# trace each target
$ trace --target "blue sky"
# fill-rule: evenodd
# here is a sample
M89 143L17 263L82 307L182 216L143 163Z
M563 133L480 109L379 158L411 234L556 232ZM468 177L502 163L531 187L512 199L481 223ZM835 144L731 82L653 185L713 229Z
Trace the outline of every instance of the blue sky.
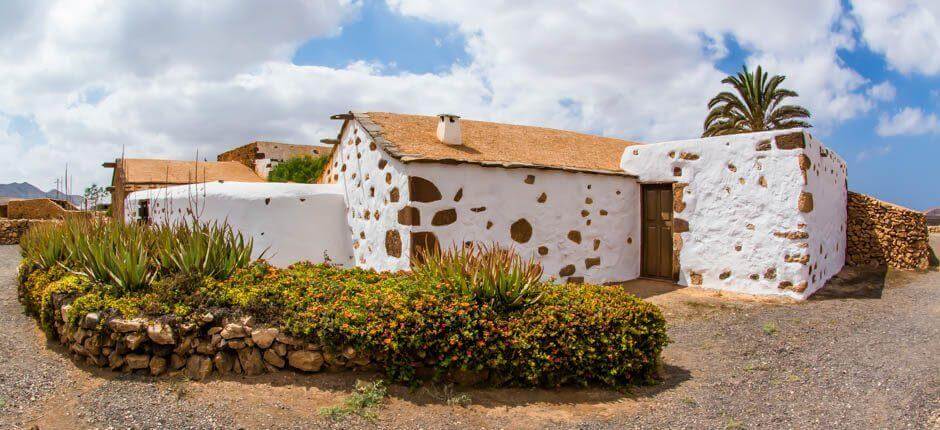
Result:
M470 118L569 129L647 142L697 137L709 98L722 89L720 79L747 64L788 76L786 85L802 95L795 101L813 111L814 134L848 161L850 189L917 209L940 206L940 168L940 55L940 3L927 0L794 0L786 3L727 0L651 2L603 0L530 4L492 0L452 0L445 5L421 0L285 0L269 3L242 1L194 4L183 0L169 0L156 9L145 3L97 4L51 0L49 2L0 2L0 149L8 156L0 160L0 182L27 181L48 189L66 165L75 173L78 187L110 180L101 163L120 155L185 159L208 157L258 138L308 144L337 133L328 115L348 110L383 110L427 114L449 111Z
M893 100L878 103L874 109L832 127L821 137L825 143L844 157L850 166L850 189L873 195L892 202L918 209L940 206L940 137L936 134L880 137L875 130L881 116L894 114L903 107L918 107L927 112L940 112L940 77L917 74L904 74L892 69L883 57L861 43L853 49L841 49L837 51L839 61L874 83L890 82L897 91ZM432 23L394 13L384 2L369 2L338 37L311 40L299 48L292 60L295 64L343 67L352 62L361 60L389 65L387 72L435 73L447 70L454 64L468 64L470 60L465 49L466 40L453 24ZM732 35L726 39L727 54L715 62L717 69L729 74L737 73L752 53L739 45ZM775 70L776 74L787 74L786 70Z

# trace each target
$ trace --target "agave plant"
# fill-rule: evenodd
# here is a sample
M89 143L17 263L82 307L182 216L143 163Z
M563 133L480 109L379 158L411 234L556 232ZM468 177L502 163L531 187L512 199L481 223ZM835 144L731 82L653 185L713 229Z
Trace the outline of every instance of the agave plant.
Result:
M245 239L242 234L224 222L200 223L195 220L172 223L157 227L155 233L157 251L155 257L165 272L181 274L192 277L210 277L220 280L226 279L238 269L248 266L252 262L253 239Z
M152 237L146 226L96 220L72 220L65 224L69 243L72 248L70 255L73 261L69 265L71 270L85 275L98 282L112 285L124 291L133 291L149 286L157 274L158 267L153 262L151 251L153 243Z
M43 223L32 226L20 239L21 255L24 259L24 265L27 272L37 268L47 269L67 260L69 253L68 239L65 228L60 223Z
M798 96L797 92L780 87L785 78L782 74L771 77L758 66L755 73L751 73L746 66L735 76L727 76L721 83L732 85L737 94L726 91L720 93L711 99L708 104L710 111L705 119L703 137L801 127L812 127L804 120L810 117L809 111L801 106L781 104L786 98Z
M501 311L509 311L526 307L538 302L542 297L540 280L543 272L542 267L532 259L524 260L512 249L503 248L495 245L472 245L460 248L455 247L442 252L435 249L430 251L421 251L419 262L413 269L414 275L429 282L436 282L461 294L468 295Z

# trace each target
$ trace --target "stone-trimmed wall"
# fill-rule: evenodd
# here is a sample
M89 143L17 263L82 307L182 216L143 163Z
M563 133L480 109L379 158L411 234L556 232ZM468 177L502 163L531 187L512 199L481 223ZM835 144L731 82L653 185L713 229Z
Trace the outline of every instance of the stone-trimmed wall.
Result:
M772 294L805 299L840 270L844 262L845 243L846 167L842 159L802 130L787 130L660 143L627 148L620 165L628 173L637 174L641 183L670 182L674 184L674 232L680 236L674 240L679 256L679 284L756 294Z
M535 258L544 268L544 277L562 281L600 284L630 280L639 276L640 235L639 186L634 178L626 176L595 174L531 168L494 168L468 164L411 163L404 166L409 177L412 235L428 235L443 248L463 245L468 242L483 244L497 243L514 249L524 258Z
M281 333L276 329L253 324L250 318L235 320L205 314L198 322L181 324L139 319L130 320L116 319L103 320L98 314L93 313L83 316L78 326L67 323L70 306L66 297L54 296L55 310L52 333L69 351L73 358L93 366L109 368L114 371L147 373L154 375L183 373L191 379L202 380L214 373L219 375L236 374L253 375L290 369L305 372L333 371L351 369L375 370L370 358L350 347L345 347L335 351L318 344L305 341Z
M848 198L848 236L846 264L856 266L884 266L900 269L926 269L929 265L929 234L924 213L881 201L869 196L849 191Z
M411 230L406 221L402 223L408 216L409 186L403 163L391 157L374 142L364 126L357 121L349 121L341 134L340 142L334 149L331 160L322 177L323 183L338 183L343 187L347 208L348 231L352 244L355 264L359 267L383 271L408 270L410 265Z
M12 219L0 219L0 245L14 245L19 243L20 239L32 226L43 223L51 223L57 221L51 220Z
M485 244L495 243L514 248L525 257L533 257L543 265L545 277L572 282L618 282L637 278L639 268L639 196L637 183L632 177L525 168L513 169L433 163L401 163L374 143L366 128L373 125L348 121L322 179L326 183L341 183L345 191L350 229L357 266L366 268L392 271L409 269L416 250L424 245L446 248L470 242Z

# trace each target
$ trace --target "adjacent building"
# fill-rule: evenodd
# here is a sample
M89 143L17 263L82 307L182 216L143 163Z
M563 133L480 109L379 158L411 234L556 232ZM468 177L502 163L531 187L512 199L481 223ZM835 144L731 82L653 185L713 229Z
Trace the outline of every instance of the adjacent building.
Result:
M279 163L294 157L305 156L315 157L330 154L333 146L325 145L303 145L289 144L278 142L256 141L222 153L217 157L217 161L236 161L250 168L259 176L266 179L271 170Z

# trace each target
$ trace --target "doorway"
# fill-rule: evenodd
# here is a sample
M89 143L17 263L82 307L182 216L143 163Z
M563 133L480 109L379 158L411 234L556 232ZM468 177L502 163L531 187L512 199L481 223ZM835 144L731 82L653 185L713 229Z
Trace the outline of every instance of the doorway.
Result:
M645 184L640 187L642 191L641 204L642 221L641 228L641 276L645 277L674 280L673 259L673 239L672 235L673 213L673 193L671 184Z

